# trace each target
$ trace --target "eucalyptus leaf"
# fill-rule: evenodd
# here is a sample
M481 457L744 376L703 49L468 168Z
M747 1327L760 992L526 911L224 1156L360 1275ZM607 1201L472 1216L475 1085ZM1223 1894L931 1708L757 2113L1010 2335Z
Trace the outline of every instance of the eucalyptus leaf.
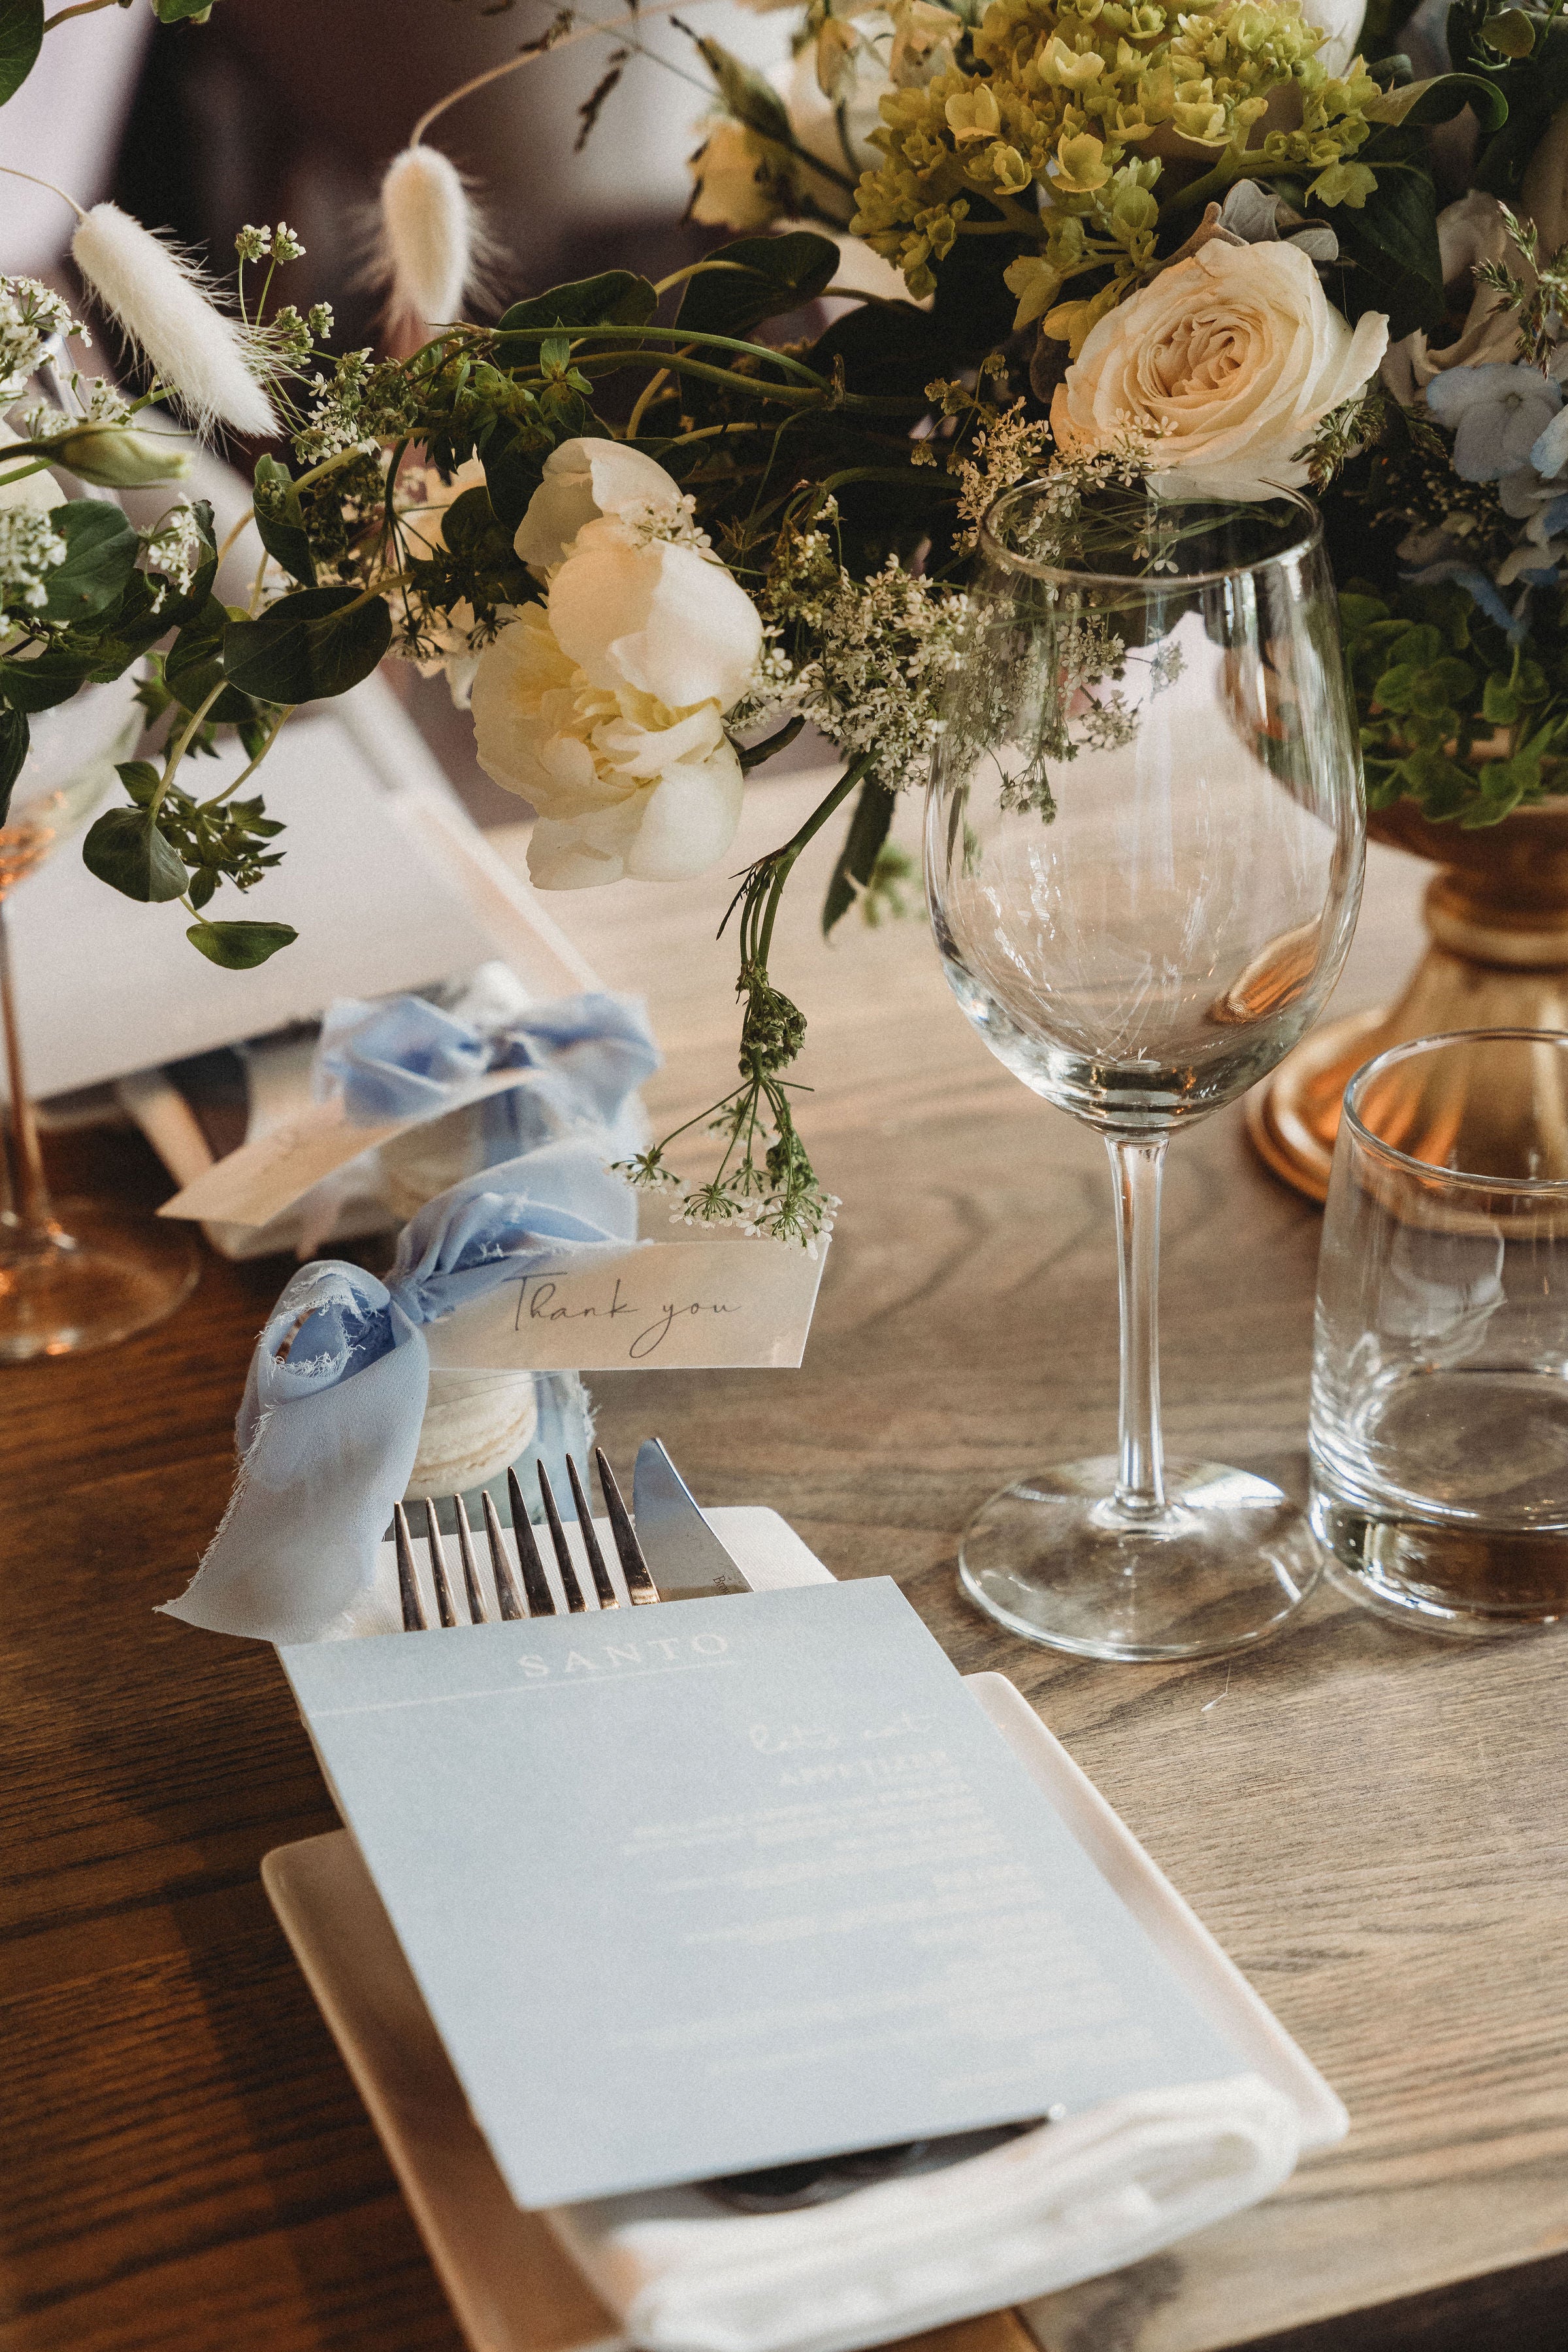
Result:
M264 547L293 579L311 587L316 584L317 572L305 526L299 493L292 478L279 461L266 454L258 460L254 477L254 514L257 530Z
M256 620L230 621L225 635L223 660L228 680L247 694L279 704L294 705L342 694L373 672L388 649L392 634L391 611L383 598L362 601L361 592L346 584L298 590L278 601Z
M1340 306L1352 320L1370 310L1386 312L1391 343L1417 330L1430 331L1444 321L1447 307L1436 226L1436 194L1424 156L1425 138L1418 129L1387 125L1358 152L1357 162L1394 166L1381 174L1375 201L1359 210L1341 204L1331 213L1342 259L1356 265L1340 273Z
M214 0L153 0L153 14L160 22L173 23L184 20L204 21L210 15Z
M26 713L5 706L0 708L0 826L6 822L13 789L26 761L29 746L29 726Z
M0 106L8 100L28 78L39 52L44 34L44 0L0 0Z
M188 927L185 937L212 962L230 971L254 968L296 940L299 933L288 924L251 921L202 921Z
M61 504L49 512L49 524L67 544L66 559L47 575L47 599L42 616L51 623L67 624L90 616L111 605L121 594L135 565L140 548L139 537L119 505L110 500L86 498Z
M817 297L831 281L839 263L838 248L828 239L810 231L795 231L781 236L747 238L732 242L706 256L707 267L689 281L677 318L679 327L745 340L765 320L786 314Z
M135 806L113 809L100 816L89 829L83 843L82 860L94 876L133 900L147 904L178 899L186 891L186 867L163 836L151 815Z

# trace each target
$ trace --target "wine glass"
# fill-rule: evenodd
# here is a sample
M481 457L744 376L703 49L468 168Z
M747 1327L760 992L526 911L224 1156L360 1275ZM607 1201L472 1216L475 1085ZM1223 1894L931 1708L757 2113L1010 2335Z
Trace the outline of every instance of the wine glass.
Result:
M0 1019L8 1102L0 1188L0 1362L65 1354L112 1343L163 1318L189 1294L200 1264L188 1232L100 1201L52 1203L43 1165L37 1119L26 1081L5 918L8 896L63 842L76 833L115 782L115 763L131 756L142 730L134 676L86 688L66 704L32 719L30 749L0 830Z
M1142 482L1101 480L1077 494L1049 478L1008 491L986 515L966 656L952 677L928 799L926 866L932 927L951 989L989 1047L1026 1086L1103 1134L1113 1168L1120 1235L1121 1419L1119 1455L1058 1464L1015 1481L980 1509L962 1541L960 1580L977 1605L1016 1634L1082 1655L1134 1660L1213 1654L1265 1638L1298 1607L1318 1575L1321 1558L1304 1515L1268 1481L1206 1461L1163 1458L1156 1318L1159 1196L1170 1133L1231 1100L1276 1066L1316 1015L1343 963L1359 903L1365 828L1357 742L1339 650L1335 598L1314 507L1290 492L1244 504L1157 501Z

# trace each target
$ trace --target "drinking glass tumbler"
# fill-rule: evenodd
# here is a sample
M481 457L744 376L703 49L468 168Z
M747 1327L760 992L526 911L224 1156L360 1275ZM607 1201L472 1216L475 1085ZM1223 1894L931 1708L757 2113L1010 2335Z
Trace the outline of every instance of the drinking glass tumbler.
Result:
M1568 1033L1496 1029L1407 1043L1366 1065L1348 1087L1335 1153L1320 1261L1310 1436L1313 1525L1334 1559L1333 1577L1384 1615L1433 1631L1480 1636L1552 1624L1568 1615Z

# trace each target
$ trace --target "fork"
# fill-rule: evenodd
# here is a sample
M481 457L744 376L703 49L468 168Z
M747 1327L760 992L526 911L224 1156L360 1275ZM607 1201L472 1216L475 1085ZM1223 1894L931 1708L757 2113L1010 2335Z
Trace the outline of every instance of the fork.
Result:
M515 1575L494 1501L488 1488L479 1490L496 1608L500 1621L518 1621L559 1613L515 1469L507 1473L517 1563ZM435 1498L420 1498L438 1621L442 1628L490 1622L476 1561L473 1528L461 1496L446 1498L453 1512L468 1618L459 1617ZM594 1449L610 1528L631 1604L653 1604L661 1600L604 1449ZM595 1531L591 1507L576 1461L568 1454L566 1465L579 1531L600 1611L621 1606ZM417 1577L406 1506L394 1506L393 1524L404 1631L430 1630ZM542 1460L537 1465L541 1497L568 1612L584 1612L587 1605L548 1474Z

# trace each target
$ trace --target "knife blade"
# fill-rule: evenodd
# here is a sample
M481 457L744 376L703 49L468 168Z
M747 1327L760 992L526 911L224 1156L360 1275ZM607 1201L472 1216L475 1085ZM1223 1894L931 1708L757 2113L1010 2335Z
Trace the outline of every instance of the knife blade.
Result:
M636 1532L662 1599L709 1597L752 1591L751 1583L711 1528L661 1442L649 1439L641 1444L635 1462L633 1507Z

